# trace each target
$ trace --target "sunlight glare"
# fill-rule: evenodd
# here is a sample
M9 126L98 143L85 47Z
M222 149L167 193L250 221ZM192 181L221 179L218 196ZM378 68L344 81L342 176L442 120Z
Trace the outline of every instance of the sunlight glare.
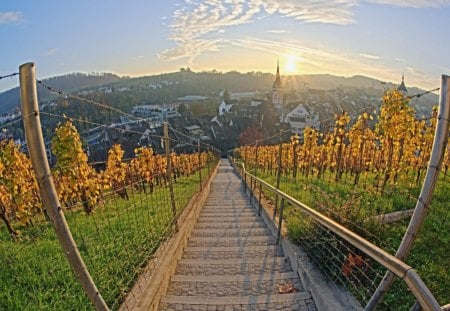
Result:
M296 57L293 55L287 55L286 58L286 62L284 68L286 73L296 73L297 71L297 57Z

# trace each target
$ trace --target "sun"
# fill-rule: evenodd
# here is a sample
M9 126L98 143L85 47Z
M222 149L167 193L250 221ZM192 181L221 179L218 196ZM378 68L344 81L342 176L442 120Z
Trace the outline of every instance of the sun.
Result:
M284 68L286 73L288 73L292 74L297 72L297 57L293 55L287 55L286 58L286 62Z

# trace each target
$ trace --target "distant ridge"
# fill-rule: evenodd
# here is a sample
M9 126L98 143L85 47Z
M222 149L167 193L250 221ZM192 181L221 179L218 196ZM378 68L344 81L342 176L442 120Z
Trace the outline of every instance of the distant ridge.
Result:
M273 83L274 74L255 72L241 73L234 71L223 73L214 71L194 72L183 68L177 72L148 76L131 78L127 77L120 77L112 73L90 74L74 73L45 79L46 84L69 93L74 92L80 92L84 90L95 90L101 87L110 87L114 89L126 88L131 93L140 94L135 97L140 99L147 98L146 103L160 104L166 101L174 101L179 97L187 95L198 95L210 97L216 97L220 91L226 89L232 92L260 91L269 92ZM342 77L329 74L308 74L310 75L282 76L285 91L313 89L321 90L342 89L359 89L363 95L381 97L385 89L397 87L397 83L385 82L372 78L360 75L349 77ZM20 104L19 89L15 88L0 94L0 115L18 108ZM437 104L438 97L434 94L430 94L422 98L420 102L415 101L414 106L419 108L420 113L429 111L430 106ZM40 102L51 99L51 94L40 86L38 89ZM410 95L424 91L420 89L407 86ZM142 104L142 102L129 102L130 105Z
M79 73L71 73L65 75L52 77L44 80L48 84L57 89L68 91L73 91L85 88L105 85L125 79L111 73L93 73L89 74ZM12 111L20 106L20 97L19 88L17 87L0 93L0 114ZM41 100L48 98L51 94L45 89L38 85L38 95Z

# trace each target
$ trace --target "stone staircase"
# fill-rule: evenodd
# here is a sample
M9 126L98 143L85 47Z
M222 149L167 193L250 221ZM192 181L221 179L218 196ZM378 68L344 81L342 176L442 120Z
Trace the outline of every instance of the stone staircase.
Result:
M288 259L284 257L282 249L276 245L276 240L262 219L258 217L255 209L244 192L242 183L234 173L228 160L222 160L218 172L211 185L211 191L182 257L170 282L166 295L160 300L160 310L306 310L317 310L309 292L305 291L297 274L293 272Z

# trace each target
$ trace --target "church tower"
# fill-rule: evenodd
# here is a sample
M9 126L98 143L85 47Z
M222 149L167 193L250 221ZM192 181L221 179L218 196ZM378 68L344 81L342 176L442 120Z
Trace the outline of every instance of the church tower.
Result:
M402 81L400 85L398 86L397 90L401 92L404 95L408 94L406 93L408 92L404 82L404 73L402 76Z
M280 76L279 67L279 59L277 62L277 69L276 78L273 84L272 93L272 102L277 111L281 112L283 103L283 90Z

